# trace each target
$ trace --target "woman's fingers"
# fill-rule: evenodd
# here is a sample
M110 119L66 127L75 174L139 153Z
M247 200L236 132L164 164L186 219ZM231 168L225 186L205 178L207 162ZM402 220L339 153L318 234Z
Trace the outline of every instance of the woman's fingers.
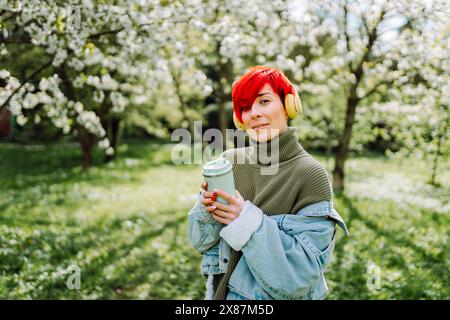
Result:
M229 220L221 217L213 213L212 212L212 217L217 221L220 223L225 224L229 224Z
M209 212L210 213L218 208L215 207L217 206L208 205L206 207L205 205L205 210Z
M202 188L204 192L203 193L203 197L206 198L215 198L217 197L217 193L215 192L211 192L207 191L207 184L208 183L204 182L201 184L201 188Z
M210 198L214 201L216 201L217 197L217 193L213 192L205 191L203 193L203 198Z
M237 199L233 196L229 194L223 190L217 188L216 193L217 194L227 201L230 205L236 203L236 201Z
M217 201L217 202L214 203L214 205L216 208L226 212L230 211L230 206Z
M227 212L223 211L219 209L215 209L217 210L213 210L213 214L215 214L215 215L225 219L230 218L230 214Z
M211 198L202 198L204 199L200 202L205 206L208 206L212 204L215 200Z

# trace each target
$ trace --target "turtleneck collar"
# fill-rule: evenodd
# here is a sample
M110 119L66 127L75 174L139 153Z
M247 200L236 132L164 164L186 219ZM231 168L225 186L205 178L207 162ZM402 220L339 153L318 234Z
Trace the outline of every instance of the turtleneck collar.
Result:
M258 142L249 137L250 148L251 146L249 156L252 163L267 165L281 163L290 159L300 154L303 150L302 146L299 143L295 134L297 127L287 127L287 130L268 141L264 142ZM278 156L277 153L277 148L278 150Z

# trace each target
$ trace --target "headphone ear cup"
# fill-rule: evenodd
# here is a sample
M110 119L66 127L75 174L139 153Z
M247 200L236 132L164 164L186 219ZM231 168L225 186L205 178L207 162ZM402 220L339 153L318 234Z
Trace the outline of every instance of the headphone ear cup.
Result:
M234 111L233 114L233 120L235 127L241 130L245 131L245 128L243 124L239 122L239 121Z
M287 94L285 98L285 109L287 114L290 119L294 119L296 116L302 112L302 107L300 99L298 95L299 94Z
M301 100L298 94L296 92L295 96L294 101L297 112L297 114L301 114L303 111Z
M285 110L289 118L292 119L296 116L296 112L294 100L293 98L294 98L292 94L287 94L285 98Z

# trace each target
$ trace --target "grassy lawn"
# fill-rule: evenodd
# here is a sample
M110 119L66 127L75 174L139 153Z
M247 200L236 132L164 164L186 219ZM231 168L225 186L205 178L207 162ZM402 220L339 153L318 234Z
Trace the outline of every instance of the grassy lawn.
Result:
M79 165L78 145L23 146L0 144L0 298L83 299L202 299L204 294L204 279L199 275L201 256L187 244L187 214L195 201L201 180L200 165L173 165L170 160L171 146L139 142L130 142L120 147L118 160L107 165L97 162L95 167L87 172L82 171ZM347 190L345 196L335 197L335 207L348 223L351 235L347 238L339 230L334 261L326 273L330 290L329 299L377 299L450 298L449 228L450 165L440 167L440 188L430 187L426 182L430 174L429 162L410 159L393 161L375 154L349 160L347 164ZM67 289L66 282L74 264L81 272L81 289ZM327 160L319 154L316 158L325 164Z

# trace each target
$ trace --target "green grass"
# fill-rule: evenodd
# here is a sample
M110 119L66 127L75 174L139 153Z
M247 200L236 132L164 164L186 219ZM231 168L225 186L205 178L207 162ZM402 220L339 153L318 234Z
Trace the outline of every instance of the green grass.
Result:
M173 165L170 160L171 148L167 146L142 142L130 142L120 147L118 160L106 165L98 162L87 173L79 167L79 151L77 145L53 145L28 147L0 143L0 298L17 299L202 299L204 294L204 279L199 275L201 256L187 244L187 214L195 201L201 179L200 165ZM330 291L328 299L422 299L450 298L449 259L448 255L450 175L450 167L441 167L440 189L425 184L429 177L428 162L410 159L394 160L374 155L350 159L347 164L347 194L335 198L335 207L348 223L351 235L346 237L339 231L334 260L326 274ZM81 269L81 288L70 290L66 285L72 264ZM371 275L366 269L373 264L380 273L380 287L367 287ZM316 154L317 159L325 164L325 157Z

